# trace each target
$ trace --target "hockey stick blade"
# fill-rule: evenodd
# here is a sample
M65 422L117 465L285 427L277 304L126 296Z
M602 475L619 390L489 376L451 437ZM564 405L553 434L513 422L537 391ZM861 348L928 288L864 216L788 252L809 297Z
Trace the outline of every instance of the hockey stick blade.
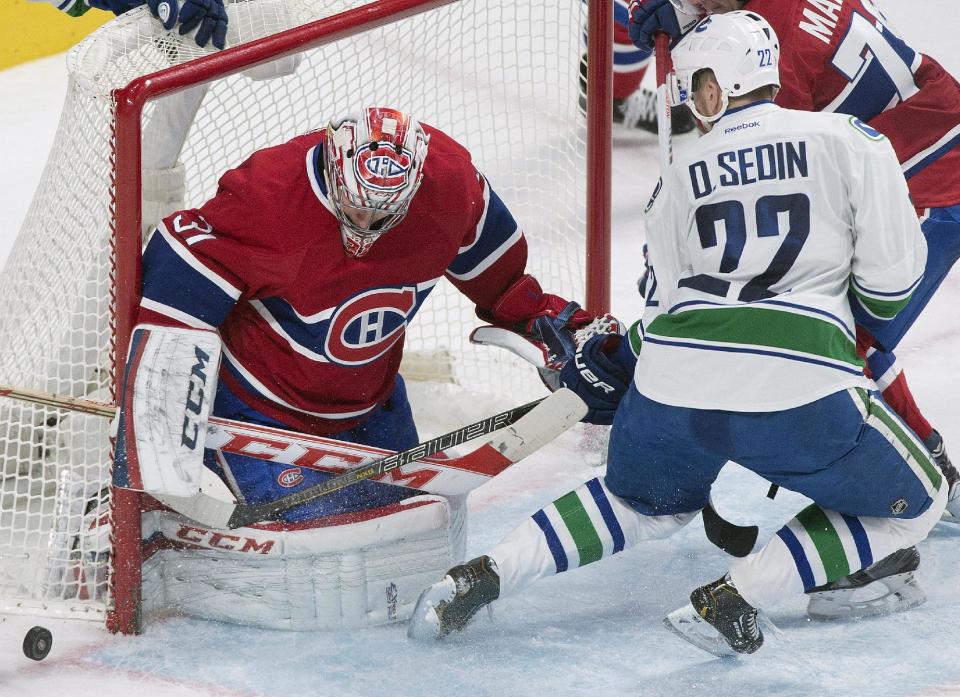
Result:
M312 501L357 482L376 477L406 464L435 454L441 451L505 428L513 424L540 405L545 409L556 409L558 405L567 405L575 402L582 406L582 400L568 390L560 390L547 397L500 413L419 444L411 448L348 471L311 487L270 502L250 505L238 504L225 525L231 529L257 522L274 519L277 514L299 505ZM532 452L524 433L514 428L512 440L503 442L495 446L486 445L487 450L495 449L512 462ZM585 415L585 406L570 415L573 424Z
M744 557L751 553L758 537L759 531L758 526L740 526L726 520L719 515L709 500L707 504L702 510L702 516L705 533L709 541L728 554L737 557Z

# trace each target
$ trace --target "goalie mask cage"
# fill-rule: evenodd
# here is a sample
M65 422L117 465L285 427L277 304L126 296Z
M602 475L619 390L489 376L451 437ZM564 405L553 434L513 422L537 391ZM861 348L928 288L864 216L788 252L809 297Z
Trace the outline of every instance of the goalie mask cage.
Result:
M547 290L586 301L591 310L609 309L610 70L612 51L611 0L571 1L551 10L515 0L300 0L248 0L230 3L227 51L199 49L191 39L164 31L143 6L111 21L78 44L67 56L69 84L61 120L43 176L0 279L0 384L114 402L139 296L142 211L149 189L159 191L160 213L199 205L214 193L218 176L257 149L279 143L371 102L403 108L461 141L513 212L530 241L530 268ZM109 488L110 434L106 419L0 399L0 445L4 459L0 497L0 611L102 619L112 631L140 631L142 494ZM466 336L477 322L470 303L442 281L408 330L407 352L440 371L431 377L524 400L542 389L531 368L494 349L470 346ZM589 129L578 102L583 38L589 33Z

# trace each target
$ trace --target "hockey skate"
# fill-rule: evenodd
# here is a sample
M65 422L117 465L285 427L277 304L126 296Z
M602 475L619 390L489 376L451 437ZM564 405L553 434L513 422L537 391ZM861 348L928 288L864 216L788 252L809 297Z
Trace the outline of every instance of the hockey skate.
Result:
M718 657L724 657L753 653L762 646L764 639L763 634L758 625L758 611L746 602L727 575L720 579L693 591L690 596L691 603L669 614L664 620L666 627L685 640Z
M886 614L906 610L920 605L926 601L927 596L916 580L913 573L919 566L920 556L915 546L893 553L868 567L830 583L809 590L808 615L815 619L859 618Z
M499 597L500 581L495 562L488 556L481 556L449 570L444 578L422 592L416 604L407 631L408 638L422 641L430 639L441 639L454 631L461 631L478 611Z
M931 453L936 463L944 476L948 486L948 500L941 520L948 522L960 524L960 474L947 455L941 435L934 429L923 442Z

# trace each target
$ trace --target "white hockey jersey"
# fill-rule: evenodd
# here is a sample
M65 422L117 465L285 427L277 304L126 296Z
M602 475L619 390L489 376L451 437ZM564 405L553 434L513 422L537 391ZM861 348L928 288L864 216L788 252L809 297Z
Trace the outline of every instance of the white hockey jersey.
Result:
M878 320L889 319L905 305L923 272L927 248L897 158L887 139L855 118L838 114L799 112L763 102L729 111L709 133L678 154L662 187L648 203L646 222L650 262L655 273L658 307L648 307L635 379L640 392L654 401L677 406L751 412L790 409L851 386L870 387L855 349L855 331L850 302L859 302Z

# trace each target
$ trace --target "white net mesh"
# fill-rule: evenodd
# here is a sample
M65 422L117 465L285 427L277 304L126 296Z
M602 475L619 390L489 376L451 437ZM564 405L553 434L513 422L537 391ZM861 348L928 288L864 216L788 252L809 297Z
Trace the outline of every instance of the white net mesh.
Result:
M584 130L576 96L584 13L580 2L546 12L539 5L508 0L462 0L453 4L239 74L170 95L148 105L142 116L144 217L151 219L179 208L199 205L214 193L219 175L261 147L279 143L371 102L399 107L461 140L517 218L531 242L530 268L547 290L583 301L585 181ZM165 32L143 7L108 23L69 52L70 83L60 125L41 183L0 280L0 384L109 400L112 387L111 221L112 217L112 91L140 76L210 54L187 38ZM108 421L5 401L0 406L0 451L4 455L0 496L0 593L7 609L37 607L96 616L105 605L106 539L93 523L108 511L98 494L109 477ZM427 358L404 368L479 390L527 400L542 391L534 370L488 348L470 346L466 336L476 323L472 305L444 282L436 289L408 331L408 353ZM359 0L250 0L231 4L228 43L233 46L364 4ZM136 186L136 177L122 173L116 187Z

